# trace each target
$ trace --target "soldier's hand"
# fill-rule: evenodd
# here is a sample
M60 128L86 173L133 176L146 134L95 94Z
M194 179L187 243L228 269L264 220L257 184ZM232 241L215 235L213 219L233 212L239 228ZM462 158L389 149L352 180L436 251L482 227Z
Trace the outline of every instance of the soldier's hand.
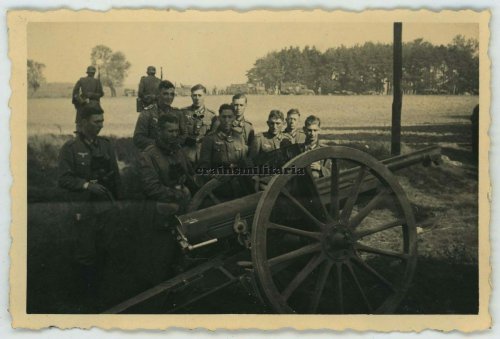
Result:
M106 195L107 191L106 187L98 183L89 183L87 190L96 195L102 195L100 196Z
M313 170L320 171L321 169L321 164L317 162L315 162L310 165L311 170Z

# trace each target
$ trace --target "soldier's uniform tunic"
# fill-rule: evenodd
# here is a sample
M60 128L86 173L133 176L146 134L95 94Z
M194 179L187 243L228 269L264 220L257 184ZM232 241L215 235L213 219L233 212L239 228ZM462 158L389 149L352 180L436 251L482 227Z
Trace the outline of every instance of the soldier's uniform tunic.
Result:
M324 177L326 176L330 176L331 172L330 171L330 164L331 164L330 160L326 160L322 161L315 162L317 163L321 166L320 170L311 170L314 178ZM321 140L314 144L306 144L304 143L300 144L300 148L302 153L305 152L316 149L316 148L327 147L328 145L323 142Z
M284 132L291 136L294 141L294 143L299 144L305 143L306 139L306 136L302 129L299 128L292 130L291 129L287 127Z
M187 107L183 108L187 134L184 149L186 155L193 166L195 166L199 159L200 155L202 139L210 132L216 118L215 112L205 107L205 106L197 108L191 105Z
M155 143L158 133L157 128L158 118L164 114L169 114L177 117L179 121L180 135L180 139L183 141L187 132L186 127L185 118L182 110L171 107L160 109L157 104L153 104L142 111L139 116L135 127L133 139L134 143L140 150L144 150L146 147Z
M159 85L161 80L154 75L149 75L147 76L142 76L140 80L138 91L138 96L142 101L144 108L154 103L159 93Z
M236 132L241 134L244 139L247 146L250 146L253 141L255 137L255 134L253 126L251 122L247 121L244 117L239 117L241 118L237 119L233 122L233 130ZM220 122L218 118L216 118L213 124L211 130L215 132L218 128L220 124Z
M140 163L141 178L143 183L143 191L148 199L160 202L183 204L179 200L179 195L175 187L184 185L188 179L187 176L193 176L194 172L180 145L170 146L166 146L159 140L154 144L149 146L141 152ZM182 208L187 206L179 206Z
M241 134L238 133L232 130L229 135L219 129L216 133L206 136L203 141L202 144L200 157L198 165L199 168L216 168L221 166L224 167L239 167L245 163L245 156L247 152L247 147Z
M60 151L59 162L59 176L58 183L60 187L72 192L72 200L82 202L76 212L77 228L77 241L75 251L75 260L80 264L87 266L94 265L97 257L97 247L105 247L112 241L113 233L111 220L112 216L110 198L117 199L120 191L120 177L114 149L110 141L102 137L97 137L93 143L87 140L79 133L75 138L65 143ZM94 181L108 188L111 196L97 196L84 189L84 183Z
M250 147L248 156L251 162L255 165L265 164L265 154L280 148L293 144L293 140L288 134L284 133L280 133L275 136L271 135L269 132L265 132L256 135Z
M104 94L102 86L100 80L93 77L87 76L79 79L76 83L73 89L72 98L72 102L77 110L77 113L75 121L76 123L80 123L81 109L85 103L85 99L96 102L100 105L100 99Z

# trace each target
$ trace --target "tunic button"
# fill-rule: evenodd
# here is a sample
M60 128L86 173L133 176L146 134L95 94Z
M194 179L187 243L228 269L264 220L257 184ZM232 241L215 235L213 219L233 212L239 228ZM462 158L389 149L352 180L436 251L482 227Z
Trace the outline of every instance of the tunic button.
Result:
M85 165L84 161L83 163L82 161L81 165Z

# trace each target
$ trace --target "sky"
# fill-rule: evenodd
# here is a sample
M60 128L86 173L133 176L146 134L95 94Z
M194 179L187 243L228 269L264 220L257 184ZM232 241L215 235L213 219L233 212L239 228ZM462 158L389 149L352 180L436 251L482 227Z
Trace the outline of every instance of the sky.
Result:
M135 86L150 64L156 66L158 75L162 66L165 78L173 82L192 85L200 82L208 87L215 86L224 87L232 83L246 83L246 73L253 65L256 60L270 52L290 46L314 46L321 51L342 45L351 46L369 41L387 43L391 43L393 38L392 23L311 23L307 22L259 23L228 23L173 22L95 23L80 22L76 23L29 23L28 28L28 58L45 64L44 74L48 82L74 82L80 77L85 75L85 71L90 62L90 51L95 45L103 44L115 51L123 52L131 64L125 84L129 86ZM478 25L469 23L403 23L403 41L411 41L417 38L422 38L436 45L450 43L454 36L461 34L469 38L478 38Z

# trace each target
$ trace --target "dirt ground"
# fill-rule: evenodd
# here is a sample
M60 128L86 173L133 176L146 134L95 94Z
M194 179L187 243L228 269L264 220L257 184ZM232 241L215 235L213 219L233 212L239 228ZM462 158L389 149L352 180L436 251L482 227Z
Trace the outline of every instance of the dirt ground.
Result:
M442 165L429 167L417 166L396 173L412 204L417 222L419 258L415 275L410 289L396 312L408 314L473 314L478 312L478 191L477 165L470 152L470 127L465 116L456 124L403 127L403 153L436 143L442 146L443 161ZM54 160L42 158L36 147L28 152L31 168L28 172L29 192L28 221L28 290L27 313L80 313L85 311L78 307L79 301L75 294L75 282L70 259L74 242L74 234L71 227L70 209L64 201L62 193L53 188L55 177ZM163 272L165 276L173 273L156 261L156 267L146 267L151 258L165 258L176 255L154 250L155 246L172 240L167 237L135 226L143 222L129 209L120 219L120 235L116 240L120 245L104 272L105 285L95 300L96 309L103 310L148 288L155 282L159 282L164 276L149 276L143 272ZM261 304L237 283L197 302L183 311L191 313L266 313L271 311ZM388 157L388 141L385 129L358 128L344 129L339 128L325 131L324 138L339 144L346 144L363 149L380 158ZM135 155L127 153L127 146L118 145L118 157L125 162ZM137 189L130 181L129 193ZM134 177L133 167L128 172L128 176ZM51 147L46 147L46 152L51 152ZM43 170L33 171L34 166Z

